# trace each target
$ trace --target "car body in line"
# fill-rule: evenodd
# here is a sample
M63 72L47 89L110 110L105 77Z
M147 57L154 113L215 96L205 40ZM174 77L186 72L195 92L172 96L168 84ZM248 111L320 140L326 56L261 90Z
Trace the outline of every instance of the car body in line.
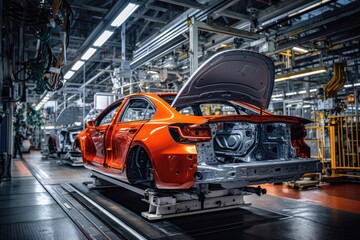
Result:
M285 182L298 179L305 173L321 171L321 164L319 160L310 158L310 150L304 141L305 133L304 125L311 122L306 119L296 117L272 115L264 110L268 107L274 83L274 65L270 59L259 53L237 50L233 50L215 54L197 70L185 84L179 93L139 93L124 97L111 104L93 121L89 121L86 128L79 134L74 146L81 150L85 167L117 179L132 183L154 183L158 189L187 189L200 184L219 184L226 188L238 188L253 184Z

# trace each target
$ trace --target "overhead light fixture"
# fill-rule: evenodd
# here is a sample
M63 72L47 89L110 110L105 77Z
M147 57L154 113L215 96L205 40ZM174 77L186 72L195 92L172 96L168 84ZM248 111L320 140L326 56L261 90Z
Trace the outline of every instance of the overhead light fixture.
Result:
M126 19L140 6L138 5L133 3L129 3L119 14L111 24L111 26L115 27L119 27L122 23L126 21Z
M84 64L86 62L79 60L72 66L71 70L76 71L80 69Z
M297 92L288 92L290 93L286 93L285 96L292 96L297 94Z
M309 51L307 49L299 47L293 47L292 50L300 53L308 53Z
M348 88L360 86L360 83L356 83L354 84L348 84L343 87Z
M281 93L279 94L272 95L273 98L277 98L282 97L285 95Z
M64 75L64 79L68 80L69 79L75 74L75 72L70 70L71 71L69 71Z
M39 110L50 98L50 93L47 92L45 95L36 106L35 109L35 110Z
M310 5L295 12L288 15L288 17L290 17L306 12L315 8L330 1L331 0L322 0L314 4Z
M326 67L320 67L312 69L295 72L289 73L288 74L280 75L276 76L275 81L275 82L279 82L291 79L299 78L307 76L314 75L326 72L328 71L328 68Z
M112 35L114 33L113 31L105 30L98 38L94 43L93 45L97 47L101 47Z
M82 55L81 60L87 61L96 51L98 49L94 48L91 48L91 47Z

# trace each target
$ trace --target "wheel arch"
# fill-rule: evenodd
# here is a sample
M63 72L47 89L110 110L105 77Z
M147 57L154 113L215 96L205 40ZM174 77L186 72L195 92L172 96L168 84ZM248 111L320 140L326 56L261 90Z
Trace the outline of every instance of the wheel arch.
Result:
M131 179L129 179L129 175L128 170L131 168L128 166L130 163L132 152L132 151L136 151L136 147L139 147L143 149L147 155L149 159L150 163L152 167L152 169L154 165L153 159L149 149L143 142L139 141L133 141L130 146L127 154L126 157L124 171L126 175L127 180L131 183ZM153 176L153 179L156 185L156 178L157 177ZM154 170L154 172L155 174L155 170L153 169Z

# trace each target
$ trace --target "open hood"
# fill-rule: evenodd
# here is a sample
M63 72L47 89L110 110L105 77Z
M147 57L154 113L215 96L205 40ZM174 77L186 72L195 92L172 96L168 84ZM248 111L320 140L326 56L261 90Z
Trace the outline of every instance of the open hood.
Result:
M274 83L274 65L271 59L264 55L255 52L239 50L229 50L214 55L198 68L181 89L172 104L172 108L193 103L211 100L232 100L245 102L264 109L268 107L273 89Z

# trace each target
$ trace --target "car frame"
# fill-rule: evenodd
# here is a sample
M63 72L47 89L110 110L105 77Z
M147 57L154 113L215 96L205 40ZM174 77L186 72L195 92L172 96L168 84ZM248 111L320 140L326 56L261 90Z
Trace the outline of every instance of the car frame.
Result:
M274 79L272 61L260 54L246 51L229 51L215 56L205 63L205 67L199 68L179 93L139 93L124 97L111 104L94 120L87 123L87 128L81 132L75 142L74 147L81 150L85 167L117 179L131 183L151 183L151 186L161 189L186 189L203 184L218 184L226 188L240 188L251 184L274 183L296 180L305 173L321 171L321 164L319 160L310 158L310 150L304 141L306 132L304 125L312 121L297 117L272 115L263 109L268 106ZM232 69L225 64L231 64L240 69L248 69L250 76L255 68L256 73L265 78L260 84L246 80L250 86L241 85L232 92L232 87L238 78L228 80L228 84L222 84L223 92L219 91L217 82L210 79L219 68ZM227 104L237 109L237 114L227 115L193 116L180 113L181 109L200 104ZM261 85L261 91L255 91L251 97L248 92L241 92L241 89L254 88L253 84ZM215 86L201 85L204 79ZM206 86L201 90L202 96L198 91L199 86ZM234 76L228 73L228 78Z

